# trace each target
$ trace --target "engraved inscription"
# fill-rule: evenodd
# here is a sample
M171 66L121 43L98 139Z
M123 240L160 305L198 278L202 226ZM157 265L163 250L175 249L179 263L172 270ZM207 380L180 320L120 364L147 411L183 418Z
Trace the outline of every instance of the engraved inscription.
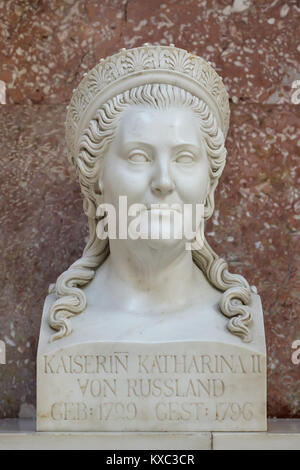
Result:
M222 421L227 418L233 421L237 421L238 419L242 418L247 421L251 420L253 416L253 405L250 401L242 404L233 402L232 403L222 402L220 403L216 403L216 420Z
M105 403L99 405L98 410L98 420L119 419L125 419L132 420L136 418L137 414L137 408L134 402L123 403L123 402L111 402Z
M44 355L42 359L42 368L44 376L48 378L49 384L58 382L63 393L50 404L50 408L47 412L51 419L56 422L88 423L92 422L101 429L101 423L109 423L145 421L150 418L158 423L178 423L183 422L206 423L243 423L252 422L258 412L258 404L251 400L253 395L244 395L248 390L248 383L256 383L258 377L264 378L264 364L259 354L144 354L122 351L105 354L101 350L98 354L54 354Z
M51 407L51 418L56 421L57 420L83 420L87 419L88 415L87 406L84 402L72 403L74 402L63 402L61 403L54 403Z
M112 355L75 355L44 355L44 370L45 374L58 374L62 373L69 374L96 374L105 373L103 374L113 373L117 374L121 371L128 372L128 353L115 353Z
M163 379L157 378L155 379L127 379L128 393L128 397L136 396L137 397L150 397L148 396L158 397L162 396L166 397L170 397L174 396L179 397L189 397L187 396L198 397L204 395L210 397L218 397L223 395L225 388L223 380L217 379Z
M261 373L260 355L250 355L246 358L239 355L193 355L138 355L137 357L137 364L133 366L135 373L143 374L164 373L170 374L174 373L187 374L196 373L200 374L211 373L221 374L226 373L236 374ZM110 355L104 355L100 354L94 355L44 355L44 374L57 374L61 373L70 374L118 374L122 372L129 372L129 354L117 352Z
M81 379L77 378L77 382L84 398L86 394L88 394L93 397L97 397L104 396L102 397L113 396L117 396L117 392L116 387L117 384L116 379L109 380L107 379L100 380L102 379Z

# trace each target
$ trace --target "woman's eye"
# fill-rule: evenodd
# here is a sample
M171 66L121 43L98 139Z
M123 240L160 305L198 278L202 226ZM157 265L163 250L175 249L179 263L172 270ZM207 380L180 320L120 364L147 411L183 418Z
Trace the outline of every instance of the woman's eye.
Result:
M129 155L129 159L131 162L138 163L145 163L150 162L150 159L145 153L141 152L137 152Z
M187 164L191 163L195 160L194 159L193 155L189 154L181 154L177 156L175 160L177 162L175 163Z

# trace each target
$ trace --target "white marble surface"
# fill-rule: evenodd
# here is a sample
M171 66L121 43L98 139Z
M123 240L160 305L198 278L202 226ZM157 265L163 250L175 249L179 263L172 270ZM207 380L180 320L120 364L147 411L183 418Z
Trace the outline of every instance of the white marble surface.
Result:
M252 292L252 307L253 323L252 327L253 339L252 343L243 343L239 337L230 334L226 328L227 320L220 312L218 308L218 302L222 293L210 286L203 289L203 303L200 298L197 303L192 303L185 309L180 308L171 313L160 311L156 313L152 311L148 312L132 312L115 308L113 298L110 307L106 304L103 309L98 306L95 301L90 302L83 313L72 319L74 330L72 334L50 344L49 339L53 331L49 326L47 318L49 307L54 301L54 294L47 296L44 306L40 334L38 355L42 353L51 353L60 349L73 346L77 344L97 341L106 342L137 342L154 343L176 341L202 341L207 342L214 341L244 348L249 351L265 354L264 327L261 301L259 296Z
M94 341L88 341L84 328L80 338L75 334L49 344L48 325L45 316L42 323L37 362L37 422L39 431L149 431L153 432L170 431L255 431L266 430L266 386L265 351L262 314L259 297L253 296L256 317L254 323L257 333L251 343L244 343L221 328L217 329L219 335L214 339L214 329L201 329L196 315L189 317L189 322L181 315L168 317L169 329L160 322L148 329L141 324L132 322L126 329L126 312L122 321L113 323L101 333L101 329L94 328ZM105 340L95 340L100 333Z
M178 449L185 450L211 450L211 433L200 432L188 433L168 432L170 433L139 433L107 432L109 433L93 432L66 433L58 432L35 432L36 424L34 420L26 419L4 419L0 421L0 450L106 450L125 450L129 449L140 450L149 450L153 449L162 450L174 450Z
M236 432L190 433L169 432L165 433L59 433L35 432L35 421L28 419L2 419L0 423L0 450L38 449L65 450L72 449L83 450L87 449L104 450L125 450L129 449L142 450L152 449L171 450L190 450L255 449L300 450L300 419L268 420L268 432L240 433Z
M236 433L225 432L221 433L212 432L213 448L215 450L300 450L300 419L295 419L287 420L279 419L277 420L268 420L268 432Z

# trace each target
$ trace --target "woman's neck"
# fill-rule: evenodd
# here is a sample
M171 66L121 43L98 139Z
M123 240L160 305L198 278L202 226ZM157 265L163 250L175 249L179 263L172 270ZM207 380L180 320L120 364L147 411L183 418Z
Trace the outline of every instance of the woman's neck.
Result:
M140 242L127 240L110 240L110 255L105 263L106 277L106 286L110 291L114 286L115 292L124 303L137 308L151 308L158 305L173 308L186 303L193 295L199 286L199 271L194 265L190 251L185 250L181 241L171 246L152 247L142 240Z

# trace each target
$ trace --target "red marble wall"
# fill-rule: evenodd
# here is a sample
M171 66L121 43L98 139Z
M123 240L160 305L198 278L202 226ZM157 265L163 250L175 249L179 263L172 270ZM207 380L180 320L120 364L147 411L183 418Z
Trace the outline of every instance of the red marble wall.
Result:
M223 77L231 98L232 119L227 143L228 163L216 195L216 213L207 228L208 237L217 252L228 260L231 270L243 274L251 284L256 285L263 302L268 353L268 416L273 417L300 417L300 366L291 362L291 343L300 337L299 288L299 251L298 246L300 212L299 189L300 107L292 103L292 82L300 78L299 56L300 40L296 36L300 10L299 1L260 1L134 0L34 0L28 1L9 0L0 2L0 80L6 83L6 105L0 105L0 251L0 339L5 340L7 349L7 365L0 365L0 418L33 415L35 403L35 360L42 307L49 284L79 256L83 247L86 228L78 185L66 160L63 127L66 107L72 92L84 73L103 57L119 50L140 45L145 42L166 44L174 43L208 59Z

